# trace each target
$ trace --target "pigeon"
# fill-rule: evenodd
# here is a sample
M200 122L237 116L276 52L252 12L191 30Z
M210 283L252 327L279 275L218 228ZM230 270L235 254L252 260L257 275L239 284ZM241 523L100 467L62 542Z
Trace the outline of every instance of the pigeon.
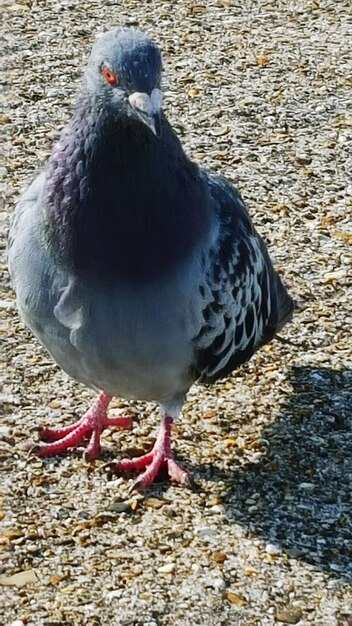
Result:
M171 446L172 425L180 413L187 391L196 382L213 384L250 359L258 347L271 340L292 316L294 303L274 269L264 242L255 229L238 191L224 178L190 161L162 109L161 52L153 40L137 29L120 27L102 34L93 46L73 114L54 146L47 164L19 198L10 230L8 251L9 269L22 319L65 372L74 379L98 392L95 403L76 423L58 428L44 428L35 451L43 457L66 451L88 439L85 458L94 459L100 454L100 436L105 427L131 428L129 416L108 417L107 410L112 397L155 402L160 406L160 427L153 449L143 456L113 461L116 472L140 472L134 487L141 489L151 485L161 469L166 469L170 480L186 485L192 484L187 471L177 463Z

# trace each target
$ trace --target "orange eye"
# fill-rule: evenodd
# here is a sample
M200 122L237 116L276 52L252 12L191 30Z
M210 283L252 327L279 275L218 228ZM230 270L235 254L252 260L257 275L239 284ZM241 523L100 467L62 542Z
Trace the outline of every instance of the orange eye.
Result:
M118 76L106 65L102 65L101 69L101 73L104 78L108 84L113 85L117 85L119 81Z

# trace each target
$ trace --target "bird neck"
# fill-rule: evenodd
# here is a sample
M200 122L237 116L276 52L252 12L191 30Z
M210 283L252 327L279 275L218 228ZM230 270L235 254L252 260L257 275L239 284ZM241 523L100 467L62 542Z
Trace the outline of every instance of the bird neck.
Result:
M158 139L141 123L131 118L108 115L99 102L82 98L72 119L53 149L47 172L48 199L46 207L48 236L55 253L75 271L84 274L124 279L137 282L150 280L182 262L205 232L209 222L207 196L197 168L185 155L177 138L164 118L162 124L162 139Z

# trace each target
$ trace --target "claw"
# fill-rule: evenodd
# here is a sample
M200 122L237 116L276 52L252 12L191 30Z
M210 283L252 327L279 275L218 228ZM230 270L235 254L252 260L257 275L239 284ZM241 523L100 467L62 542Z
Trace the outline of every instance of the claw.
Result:
M130 488L129 493L135 490L144 489L152 484L162 468L165 466L169 477L172 481L191 488L193 484L186 471L176 463L174 456L171 450L171 434L172 418L166 415L162 420L159 433L156 441L151 451L139 457L131 459L123 459L110 465L111 469L118 472L127 472L144 470Z
M65 452L68 448L75 447L89 438L89 442L85 452L85 460L90 461L96 459L99 455L101 447L100 444L100 436L104 429L112 427L127 428L132 428L132 419L126 416L116 417L108 417L106 411L111 400L111 396L101 392L92 407L87 411L83 417L73 424L55 429L47 428L40 429L40 437L45 442L36 444L31 448L30 452L35 453L42 457L49 456L59 453Z

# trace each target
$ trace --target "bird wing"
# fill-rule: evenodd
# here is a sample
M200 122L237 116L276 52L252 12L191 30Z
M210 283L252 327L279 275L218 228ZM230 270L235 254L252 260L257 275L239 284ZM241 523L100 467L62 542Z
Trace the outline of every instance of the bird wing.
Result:
M22 194L16 206L12 219L9 232L7 253L8 257L8 264L11 281L16 288L16 273L17 257L24 255L23 247L29 232L32 228L32 215L38 205L41 196L42 196L45 183L45 173L41 172L33 181L29 186Z
M44 233L45 219L43 210L46 190L46 175L44 170L33 181L21 196L15 210L9 233L8 248L8 263L11 280L16 290L18 306L26 322L44 345L52 350L52 345L56 343L59 335L63 335L65 343L69 339L72 345L77 349L77 336L82 323L82 306L80 289L78 283L67 270L57 263Z
M271 340L275 333L291 316L293 309L293 302L272 265L264 242L254 229L240 195L223 177L203 171L214 204L219 226L218 236L215 244L204 262L204 279L199 286L199 292L202 304L202 321L199 331L193 340L195 377L201 382L212 383L230 373L234 368L247 361L259 346Z

